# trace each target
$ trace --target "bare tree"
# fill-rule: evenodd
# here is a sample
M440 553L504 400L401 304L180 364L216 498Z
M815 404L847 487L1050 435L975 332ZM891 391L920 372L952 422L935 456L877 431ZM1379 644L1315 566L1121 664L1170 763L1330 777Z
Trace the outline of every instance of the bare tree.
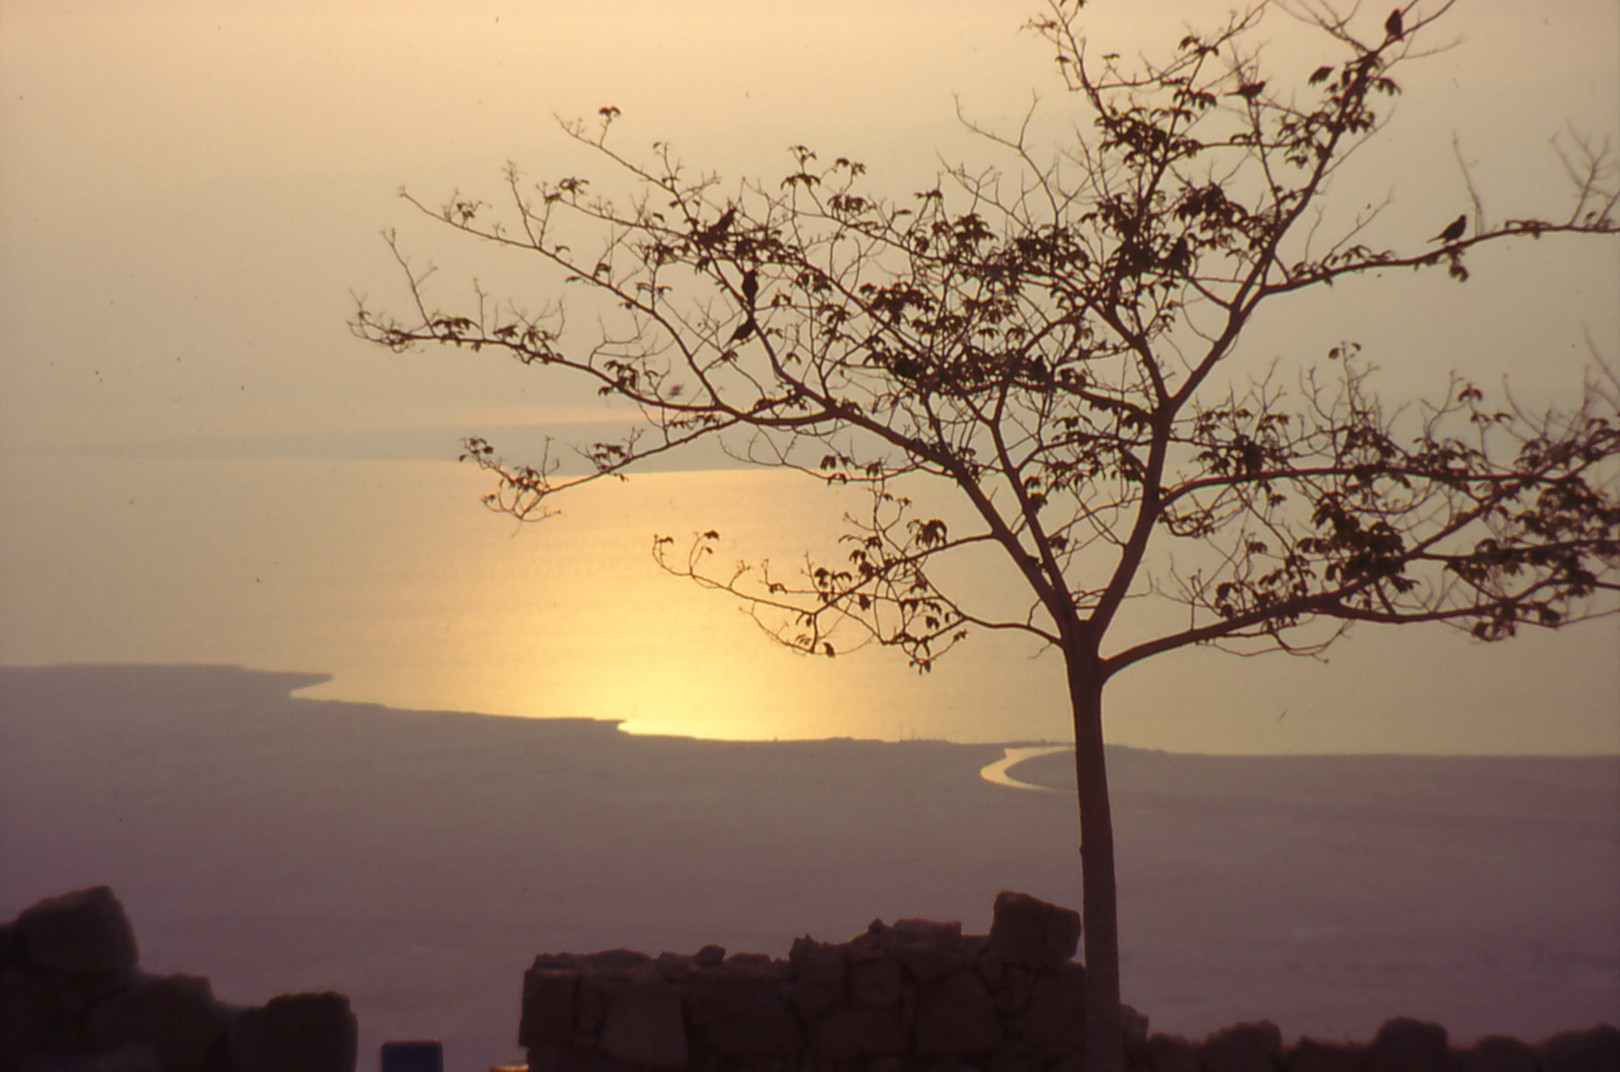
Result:
M795 146L791 171L775 186L746 182L726 197L716 177L689 174L666 144L629 155L611 138L618 109L563 128L635 189L630 197L596 196L579 176L532 183L508 169L509 212L455 194L441 207L406 199L457 232L532 255L570 284L612 299L598 340L583 347L564 337L561 301L536 314L483 296L464 314L440 310L390 232L415 305L404 319L357 308L355 333L399 352L425 343L496 350L634 405L640 419L624 438L587 445L590 470L569 476L551 458L509 463L483 438L468 439L465 454L499 480L486 503L522 519L544 518L550 496L714 438L736 458L870 491L870 511L847 516L843 547L786 575L763 564L718 568L713 530L683 548L659 536L653 553L664 569L740 598L781 644L828 657L859 642L896 647L921 671L976 629L1015 630L1061 652L1072 711L1081 839L1089 1065L1112 1072L1123 1066L1113 835L1103 740L1103 686L1128 666L1191 645L1315 655L1356 623L1446 622L1488 642L1614 612L1620 559L1620 381L1596 354L1584 392L1562 409L1537 412L1455 376L1443 397L1386 408L1354 343L1336 344L1296 372L1239 375L1232 357L1258 309L1371 271L1444 269L1461 283L1474 247L1523 239L1616 234L1608 148L1578 140L1563 154L1575 191L1567 217L1514 219L1485 230L1482 215L1384 250L1364 241L1379 208L1335 214L1329 192L1338 168L1381 129L1401 65L1422 57L1448 2L1427 16L1408 6L1398 34L1374 20L1362 28L1321 4L1283 9L1321 31L1322 65L1287 93L1250 46L1266 3L1126 70L1115 53L1095 54L1078 28L1079 0L1054 0L1030 26L1056 49L1060 72L1095 126L1043 163L1025 126L1010 134L978 130L1011 163L1007 171L954 168L903 204L867 194L862 164ZM947 560L996 554L1023 585L1019 613L974 606L935 582ZM1127 599L1141 594L1184 607L1184 627L1125 647L1106 643ZM922 481L953 489L974 521L966 530L920 513L906 492Z

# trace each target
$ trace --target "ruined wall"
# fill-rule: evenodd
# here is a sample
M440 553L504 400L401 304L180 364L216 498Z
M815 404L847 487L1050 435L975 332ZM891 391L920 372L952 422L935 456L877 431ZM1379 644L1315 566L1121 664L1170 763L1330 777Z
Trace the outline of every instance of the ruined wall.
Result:
M864 934L838 945L798 938L785 961L708 946L692 956L618 950L588 955L548 954L537 957L524 978L519 1044L527 1049L531 1072L554 1072L689 1068L711 1072L776 1069L985 1070L1010 1071L1084 1068L1084 968L1073 960L1081 927L1077 913L1017 893L998 895L990 935L962 935L960 924L917 920L872 924ZM1235 1025L1198 1042L1149 1032L1146 1016L1126 1009L1126 1046L1131 1072L1620 1072L1620 1032L1606 1026L1559 1036L1534 1047L1508 1037L1488 1039L1465 1051L1450 1049L1443 1027L1408 1019L1392 1020L1366 1045L1306 1041L1284 1048L1279 1028L1269 1022Z
M331 993L284 995L250 1008L216 1002L207 978L188 975L151 976L139 970L136 938L122 906L106 886L76 891L39 902L0 927L0 1072L353 1072L356 1064L357 1025L345 996Z

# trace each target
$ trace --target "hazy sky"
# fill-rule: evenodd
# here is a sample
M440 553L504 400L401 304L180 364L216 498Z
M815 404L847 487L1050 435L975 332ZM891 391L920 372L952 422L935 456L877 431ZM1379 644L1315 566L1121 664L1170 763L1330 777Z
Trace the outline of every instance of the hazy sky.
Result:
M1012 122L1039 93L1041 123L1056 136L1077 117L1042 44L1019 26L1037 4L895 0L806 4L737 2L203 4L0 0L0 311L6 326L0 443L17 481L53 479L51 457L93 446L109 457L139 457L152 446L196 458L455 452L455 433L472 425L594 417L596 403L515 366L435 352L398 358L349 338L353 291L385 306L398 298L398 279L377 231L398 225L409 249L439 264L444 297L461 296L472 273L498 270L545 295L546 277L491 258L416 220L393 194L403 184L433 202L456 187L494 199L504 161L550 176L584 169L552 119L618 105L625 147L672 139L692 165L736 178L781 175L796 141L867 162L877 186L900 195L931 185L938 159L994 159L957 124L953 105L990 124ZM1565 183L1547 140L1568 124L1620 140L1620 9L1610 0L1520 3L1462 0L1440 37L1459 46L1410 69L1388 134L1337 181L1341 205L1393 198L1371 241L1415 246L1468 206L1449 140L1459 136L1494 217L1554 215L1566 207ZM1435 273L1342 286L1258 323L1248 352L1261 359L1359 340L1386 371L1386 389L1436 388L1453 367L1540 397L1578 385L1588 331L1610 361L1620 361L1620 242L1548 241L1486 251L1470 259L1475 280L1461 288ZM1173 46L1184 20L1219 21L1227 4L1096 2L1084 22L1097 47L1125 53ZM1280 11L1266 21L1267 58L1284 81L1335 55ZM1601 653L1614 630L1576 642ZM1612 698L1614 671L1594 677ZM1372 37L1384 9L1363 15ZM10 526L49 523L21 515Z

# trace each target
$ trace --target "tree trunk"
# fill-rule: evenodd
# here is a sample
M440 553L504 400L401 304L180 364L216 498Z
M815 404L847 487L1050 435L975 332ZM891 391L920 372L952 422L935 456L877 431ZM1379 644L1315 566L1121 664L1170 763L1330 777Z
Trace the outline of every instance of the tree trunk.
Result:
M1102 728L1101 683L1095 650L1067 651L1068 683L1072 703L1083 882L1082 920L1086 982L1086 1072L1124 1072L1117 904L1113 835Z

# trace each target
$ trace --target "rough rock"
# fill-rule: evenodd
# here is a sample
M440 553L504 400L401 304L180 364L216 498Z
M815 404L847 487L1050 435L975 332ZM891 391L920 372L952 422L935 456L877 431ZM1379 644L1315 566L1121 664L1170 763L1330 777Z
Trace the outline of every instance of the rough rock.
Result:
M1281 1032L1277 1025L1268 1020L1230 1026L1209 1036L1200 1047L1200 1063L1204 1072L1273 1072L1280 1067L1282 1055Z
M163 1067L171 1069L194 1069L203 1067L210 1052L225 1034L228 1026L227 1012L214 998L208 980L196 976L178 975L138 977L129 987L97 1005L89 1017L89 1036L97 1052L115 1051L127 1047L148 1047L158 1058Z
M997 1045L1001 1033L991 995L975 973L960 971L934 981L920 984L917 991L916 1024L916 1045L919 1053L927 1055L988 1053Z
M698 967L714 967L720 965L725 960L726 952L724 947L712 943L701 948L693 959Z
M798 1022L778 995L762 988L752 979L715 975L698 975L685 986L687 1017L698 1042L721 1055L752 1057L790 1056L799 1052L803 1042Z
M685 1068L688 1054L681 996L675 988L659 981L634 983L613 994L601 1032L601 1049L610 1056L629 1063L656 1068Z
M309 993L278 996L261 1007L246 1010L236 1017L229 1028L229 1048L236 1072L286 1072L289 1068L306 1072L354 1072L357 1056L357 1024L346 997L336 993Z
M1381 1026L1371 1045L1368 1066L1373 1072L1447 1072L1449 1061L1446 1030L1438 1024L1402 1017L1389 1020Z
M14 939L20 947L15 955L32 968L67 976L95 976L124 981L133 973L138 959L137 947L132 927L119 901L107 886L98 886L71 892L35 903L16 918Z
M588 970L596 974L626 976L635 968L651 963L652 958L645 953L619 948L599 952L580 958Z
M677 982L690 976L694 968L694 961L692 957L665 951L657 957L654 964L660 978L666 981Z
M1146 1047L1151 1067L1157 1072L1199 1072L1198 1049L1196 1045L1183 1037L1164 1034L1154 1034L1147 1039Z
M856 1058L904 1054L908 1040L899 1009L843 1008L831 1013L813 1028L813 1043L816 1054L825 1061L842 1061Z
M813 1021L844 1001L845 954L841 948L820 943L808 938L802 938L794 941L789 960L796 977L792 990L794 1004L806 1021Z
M1054 969L1073 958L1076 952L1081 931L1080 915L1073 910L1054 905L1024 894L1004 891L996 896L990 942L991 951L1006 962L1037 969Z
M1288 1062L1288 1072L1363 1072L1368 1058L1368 1049L1364 1046L1335 1042L1326 1042L1303 1037L1293 1050Z
M578 971L550 969L536 966L525 973L523 989L518 1044L529 1049L548 1043L565 1044L573 1039L580 975Z
M991 988L997 1009L1004 1014L1012 1015L1024 1010L1029 1006L1036 975L1020 965L1001 965L997 984Z
M1068 964L1060 974L1042 975L1035 980L1027 1008L1017 1022L1020 1035L1042 1054L1054 1057L1082 1050L1084 1045L1085 1005L1085 975L1078 964Z
M961 924L957 921L937 921L918 918L907 918L898 920L887 932L888 940L895 945L908 945L923 944L943 948L954 948L960 945L962 939Z
M1613 1072L1620 1067L1620 1031L1608 1024L1601 1024L1590 1029L1560 1033L1546 1040L1538 1047L1543 1072Z
M893 1005L899 1002L903 991L903 973L899 963L893 959L882 958L851 964L848 973L851 997L856 1004L871 1007L880 1007Z
M1456 1066L1460 1072L1536 1072L1539 1066L1534 1050L1527 1044L1517 1039L1500 1036L1491 1036L1479 1040L1472 1047L1458 1055ZM1620 1069L1620 1062L1610 1066Z
M965 968L969 962L959 949L942 948L931 944L912 943L894 946L889 952L904 968L910 977L920 982L929 982Z

